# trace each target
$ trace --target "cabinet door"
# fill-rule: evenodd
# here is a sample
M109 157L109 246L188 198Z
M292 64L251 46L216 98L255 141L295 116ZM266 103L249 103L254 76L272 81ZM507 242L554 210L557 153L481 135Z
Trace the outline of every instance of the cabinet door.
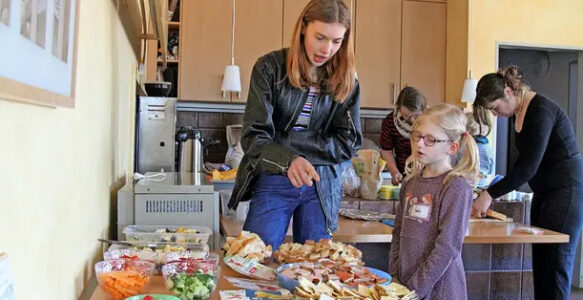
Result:
M236 9L235 54L235 64L240 67L241 80L242 90L240 99L236 94L232 95L232 102L245 102L247 98L249 87L251 73L254 65L258 58L271 51L280 49L282 46L282 18L283 0L247 0L236 3Z
M283 47L289 47L290 45L291 39L293 32L294 27L300 14L304 8L310 0L284 0L283 19L283 38L282 43ZM351 3L356 0L344 0L348 8L348 9L352 11L353 4ZM352 22L352 26L354 26L354 22Z
M230 96L223 98L220 90L225 66L231 64L231 47L232 1L228 0L190 0L182 1L180 42L181 52L179 71L179 100L230 101Z
M306 5L310 0L284 0L283 16L282 43L283 47L289 47L294 27L299 16L302 11Z
M361 107L376 108L387 108L394 107L394 102L398 93L400 77L401 26L401 0L356 0L356 67L361 90Z
M403 6L402 72L401 79L402 86L413 86L419 89L426 97L428 101L428 105L433 105L439 103L443 103L445 98L445 70L446 48L446 4L440 3L409 1L404 1Z

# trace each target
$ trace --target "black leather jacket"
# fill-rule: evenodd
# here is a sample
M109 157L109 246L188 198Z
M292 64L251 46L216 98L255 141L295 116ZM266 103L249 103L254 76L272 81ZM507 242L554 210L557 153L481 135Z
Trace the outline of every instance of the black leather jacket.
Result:
M243 124L241 143L245 153L239 166L233 192L228 206L234 210L240 201L250 201L253 184L259 173L278 174L285 175L292 160L298 156L303 156L314 165L321 179L316 185L321 205L326 216L328 233L332 233L337 227L338 210L342 195L341 184L343 180L339 163L350 159L362 143L360 120L360 95L358 81L352 93L342 104L334 100L332 95L321 92L319 97L313 104L309 127L306 131L296 131L292 129L306 101L308 92L291 86L287 77L286 60L288 49L282 49L270 53L258 59L253 68Z

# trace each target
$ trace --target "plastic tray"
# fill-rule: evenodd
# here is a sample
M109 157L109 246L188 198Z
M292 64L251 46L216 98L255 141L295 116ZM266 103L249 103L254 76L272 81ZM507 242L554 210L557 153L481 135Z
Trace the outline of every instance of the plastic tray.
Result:
M297 279L290 278L283 275L280 273L285 269L295 267L301 265L301 263L293 263L289 264L282 265L276 269L277 274L277 278L280 285L281 286L291 291L293 291L299 284ZM381 270L373 268L367 267L363 267L370 271L370 273L382 278L387 279L386 282L379 284L382 285L387 286L392 282L392 277L387 273ZM342 283L342 287L343 286L351 288L350 287Z
M200 226L183 226L161 225L129 225L124 228L123 231L128 241L166 242L187 243L196 243L207 244L212 231L208 227ZM175 232L180 228L187 230L195 230L195 232L187 233L179 233ZM171 232L155 232L162 229L167 229Z

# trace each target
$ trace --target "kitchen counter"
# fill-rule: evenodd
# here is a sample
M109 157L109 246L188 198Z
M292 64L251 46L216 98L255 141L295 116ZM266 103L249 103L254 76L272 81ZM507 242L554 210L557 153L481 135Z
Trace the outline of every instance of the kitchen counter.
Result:
M465 244L499 244L522 243L567 243L569 240L569 236L561 233L543 229L543 234L539 235L534 235L522 233L516 233L512 230L519 226L533 227L517 223L487 222L470 222L467 234L464 241ZM339 215L339 221L338 228L333 234L333 240L338 241L352 243L389 243L392 239L392 227L376 221L368 221L352 220ZM221 231L224 236L236 236L242 229L243 224L238 222L230 216L220 216L220 227ZM286 241L291 241L292 234L289 229L286 236Z
M392 238L392 227L386 225L380 222L372 222L356 220L353 220L340 216L338 228L333 235L333 240L348 243L389 243ZM242 230L243 224L234 219L233 217L221 215L220 218L220 230L224 237L237 236ZM285 241L290 243L292 240L292 233L290 228L287 233Z

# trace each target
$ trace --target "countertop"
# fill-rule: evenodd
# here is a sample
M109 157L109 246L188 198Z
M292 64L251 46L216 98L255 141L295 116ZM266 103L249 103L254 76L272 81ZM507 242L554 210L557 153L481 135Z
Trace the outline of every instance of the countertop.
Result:
M496 222L479 223L477 222L470 222L468 228L468 232L463 243L470 244L498 244L521 243L566 243L570 240L568 235L535 227L513 222L508 223ZM354 220L339 216L339 221L338 228L333 234L333 240L338 241L352 243L389 243L392 239L392 227L379 222ZM221 233L225 236L236 236L242 229L242 224L238 222L233 218L229 216L220 216L220 227ZM532 227L543 230L543 234L537 235L513 232L513 229L520 226ZM291 241L292 233L288 230L286 238L286 242Z

